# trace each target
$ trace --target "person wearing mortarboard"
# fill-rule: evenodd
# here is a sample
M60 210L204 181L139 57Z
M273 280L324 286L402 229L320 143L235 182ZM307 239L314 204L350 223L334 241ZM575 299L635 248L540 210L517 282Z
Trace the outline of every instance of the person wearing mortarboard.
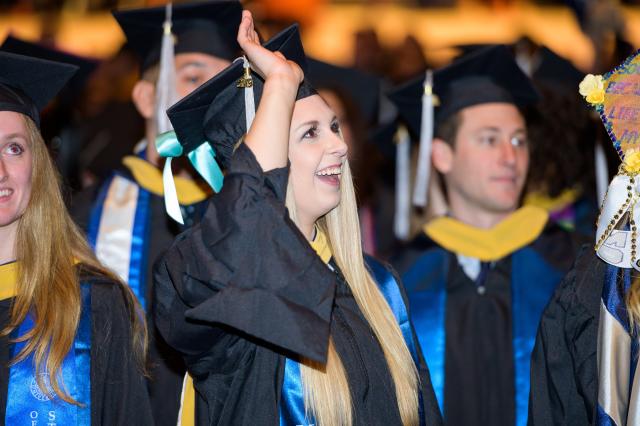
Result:
M73 199L72 206L75 218L87 229L88 238L101 262L116 272L130 287L147 313L150 335L150 367L149 390L156 425L175 425L178 417L180 391L185 371L184 364L178 355L166 345L155 331L151 303L153 290L151 272L154 261L168 248L177 234L199 220L210 193L191 167L183 167L175 180L180 195L166 212L165 208L162 167L163 163L154 143L157 135L169 131L171 127L165 112L170 105L196 88L230 64L237 54L236 30L241 18L241 7L238 1L208 1L162 7L117 11L113 14L132 47L138 52L141 60L141 77L133 89L132 99L146 123L146 139L136 154L123 158L123 168L117 170L100 186L85 191ZM165 161L165 174L171 171L171 161Z
M637 52L611 71L603 75L587 75L579 86L579 92L598 113L622 163L609 186L600 211L595 238L595 247L585 247L543 313L531 361L531 394L529 425L640 425L640 375L637 368L640 350L638 325L640 317L639 279L640 261L638 257L637 225L640 219L638 176L640 172L640 125L640 110L638 100L640 93L640 57Z
M237 37L249 59L234 64L168 110L177 137L170 142L179 145L187 156L204 148L215 152L215 164L227 170L221 190L212 198L202 221L179 236L154 270L157 326L167 341L183 354L194 383L196 420L198 425L373 425L436 425L442 423L427 371L409 321L402 287L390 268L362 254L354 192L347 156L348 151L336 115L303 77L306 59L296 24L260 46L250 13L245 12Z
M153 424L144 374L146 331L139 306L130 290L113 272L101 265L65 208L57 172L40 132L40 112L56 95L78 68L67 64L0 51L0 328L0 423L8 425L41 424L88 425Z
M57 49L26 41L9 35L2 43L0 47L3 51L41 59L57 61L75 65L79 67L78 71L72 78L68 84L48 107L42 117L42 130L43 138L50 142L55 152L55 161L65 183L75 189L80 186L79 165L78 153L81 147L81 135L78 127L80 123L81 96L84 91L88 80L98 65L97 60L71 54Z
M396 255L394 263L407 289L413 321L433 379L434 387L446 423L452 425L522 425L526 424L529 389L529 360L541 312L574 258L575 249L572 236L549 221L547 212L537 207L518 207L529 164L526 121L520 108L537 101L538 95L527 76L520 70L505 45L482 48L433 74L433 85L427 77L408 83L390 94L410 132L421 138L415 198L425 197L428 184L419 167L432 165L442 175L448 208L448 214L427 222L420 233ZM431 115L435 120L435 139L430 137Z

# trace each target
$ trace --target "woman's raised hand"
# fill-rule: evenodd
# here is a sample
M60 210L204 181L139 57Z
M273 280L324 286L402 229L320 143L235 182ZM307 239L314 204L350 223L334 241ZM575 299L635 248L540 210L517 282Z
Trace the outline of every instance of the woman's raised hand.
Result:
M251 12L243 10L242 20L238 32L237 41L251 63L254 70L256 71L266 80L272 77L278 77L292 82L297 86L303 81L304 75L302 70L295 62L288 60L279 52L272 52L262 46L258 36L254 28L254 24Z

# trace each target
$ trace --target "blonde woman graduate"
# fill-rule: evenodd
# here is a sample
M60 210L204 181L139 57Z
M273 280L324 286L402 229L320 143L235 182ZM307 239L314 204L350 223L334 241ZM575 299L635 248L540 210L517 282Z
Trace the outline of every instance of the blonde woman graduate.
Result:
M586 246L543 313L531 361L531 387L529 425L596 425L619 426L640 424L640 374L638 370L639 355L640 291L640 263L637 226L640 221L640 147L639 143L640 57L637 52L616 68L601 76L587 75L578 90L599 114L622 162L618 172L610 184L598 218L595 248Z
M0 401L1 425L96 425L151 424L151 413L143 371L146 337L144 322L133 295L112 273L100 265L67 212L61 193L58 176L39 130L39 111L55 96L77 69L73 66L0 51Z
M261 47L249 12L244 12L237 38L249 61L238 61L167 111L182 149L189 154L211 149L226 174L222 191L213 197L201 224L181 235L156 268L156 322L166 341L182 353L194 382L197 425L433 425L442 424L430 380L408 317L404 293L394 273L385 266L362 255L354 193L347 159L347 149L334 113L304 80L305 57L296 26L290 27ZM258 105L253 118L253 104Z

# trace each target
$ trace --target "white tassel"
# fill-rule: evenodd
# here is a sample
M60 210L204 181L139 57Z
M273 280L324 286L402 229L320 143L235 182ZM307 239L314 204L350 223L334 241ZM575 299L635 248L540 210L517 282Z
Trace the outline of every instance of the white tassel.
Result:
M246 125L247 132L248 132L255 117L255 113L256 109L253 88L253 84L246 84L244 87L245 113ZM245 55L243 58L243 65L245 69L245 76L250 76L247 78L251 78L250 75L251 66Z
M433 76L431 70L427 70L424 85L424 92L422 98L422 110L418 162L415 185L413 195L413 204L422 207L426 207L428 200L428 189L431 166L431 150L433 135L433 108L434 104L433 99Z
M156 135L162 134L173 129L166 112L177 100L176 87L176 79L174 49L174 38L172 32L172 3L166 4L166 11L165 20L163 24L163 32L159 65L159 75L156 84L156 98L155 113ZM164 198L166 210L170 217L179 223L184 224L171 168L171 158L167 158L164 165L163 174Z
M172 26L172 3L166 4L166 17L163 26L163 33L159 66L159 73L158 80L156 84L156 109L155 113L156 123L156 134L161 134L173 129L166 112L177 100L174 49L174 37L171 30Z
M404 126L400 126L397 131L395 136L396 140L396 185L395 204L394 227L394 235L400 240L408 240L410 229L410 150L411 141L407 130Z
M601 143L596 142L595 151L595 169L596 185L598 205L602 206L609 182L609 178L607 162L605 153Z

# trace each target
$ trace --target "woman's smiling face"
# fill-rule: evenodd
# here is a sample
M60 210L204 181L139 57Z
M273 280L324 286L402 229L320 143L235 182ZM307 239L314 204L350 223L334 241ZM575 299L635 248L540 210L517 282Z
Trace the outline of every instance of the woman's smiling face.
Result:
M0 111L0 227L15 226L25 210L30 200L32 177L32 153L24 116L18 113L10 111Z
M310 223L314 222L319 218L329 212L339 204L341 195L341 177L342 169L347 157L347 146L342 138L338 121L334 113L320 96L314 95L300 100L295 103L292 119L289 140L290 180L296 205L298 219Z

